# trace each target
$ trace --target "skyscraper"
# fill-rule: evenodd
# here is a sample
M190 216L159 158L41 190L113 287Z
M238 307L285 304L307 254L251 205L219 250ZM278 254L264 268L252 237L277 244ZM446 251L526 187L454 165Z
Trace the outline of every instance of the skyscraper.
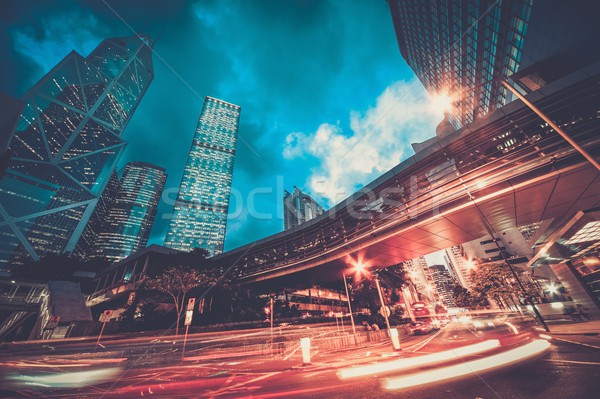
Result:
M473 261L469 262L469 260L465 258L465 254L462 245L457 245L446 249L445 252L447 262L461 286L467 289L471 289L472 287L471 273L473 265Z
M388 0L401 55L430 94L449 94L454 102L449 121L456 128L466 125L512 100L512 94L501 84L502 80L539 62L550 60L549 74L555 79L569 70L586 65L600 57L597 51L593 51L597 44L600 27L596 20L600 8L596 0L582 0L575 4L558 0Z
M432 278L436 286L439 297L439 301L443 303L447 307L454 307L455 305L453 294L454 289L456 285L456 282L445 265L433 265L429 267Z
M42 254L68 252L73 250L107 183L126 144L120 137L153 78L153 70L150 43L148 37L135 37L106 39L86 58L73 51L26 93L22 99L25 104L10 144L12 156L5 175L0 182L0 263L23 257L38 259Z
M451 123L457 127L468 124L477 118L505 104L509 93L499 82L498 76L512 74L518 70L533 0L465 0L432 1L412 0L388 0L401 54L421 82L431 94L450 94L455 101L455 109L450 118Z
M212 97L206 97L202 109L189 154L165 240L165 246L175 249L188 251L194 248L205 248L211 256L223 252L224 241L236 148L238 127L241 107Z
M96 209L77 246L77 251L80 255L105 258L111 261L118 261L146 246L156 215L158 205L166 179L166 174L164 168L144 162L132 162L127 164L120 180L113 178L105 190Z
M299 225L322 214L324 210L313 198L306 194L296 187L295 188L292 194L285 190L283 201L284 217L284 229L286 230Z

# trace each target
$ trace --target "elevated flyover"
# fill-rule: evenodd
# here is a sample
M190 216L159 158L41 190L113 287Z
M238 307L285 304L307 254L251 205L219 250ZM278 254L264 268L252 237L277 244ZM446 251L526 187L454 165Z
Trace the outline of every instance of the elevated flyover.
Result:
M215 263L224 268L233 267L233 273L240 281L251 284L275 282L292 284L296 281L310 283L339 278L349 256L362 256L375 267L385 267L487 235L490 228L496 232L545 220L567 217L578 211L600 205L600 180L598 171L591 165L542 120L521 102L517 100L466 127L449 134L403 162L319 217L292 229L265 238L214 257ZM600 152L600 65L596 64L553 82L526 96L598 160Z

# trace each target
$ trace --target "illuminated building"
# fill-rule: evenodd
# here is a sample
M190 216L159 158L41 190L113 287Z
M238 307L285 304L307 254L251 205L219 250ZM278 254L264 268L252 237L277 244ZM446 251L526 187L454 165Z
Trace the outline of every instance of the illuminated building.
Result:
M206 97L203 106L188 157L165 241L165 246L174 249L188 251L194 248L205 248L211 256L222 252L224 242L235 155L240 112L240 107L212 97Z
M495 78L500 74L506 76L518 71L532 5L532 0L484 1L471 0L465 1L451 0L447 2L412 0L388 0L399 46L402 56L428 91L433 95L449 94L453 97L455 109L451 119L452 124L457 127L471 123L476 118L504 105L507 101L508 92Z
M549 0L544 1L522 0L425 0L388 0L397 39L402 56L431 95L448 96L452 103L450 123L457 128L466 125L511 101L513 95L500 83L503 79L543 61L554 66L551 74L539 74L529 78L526 84L533 90L571 70L598 60L598 52L590 51L596 44L600 29L595 19L599 11L597 1L587 0L578 2L576 8L568 2Z
M91 220L83 234L78 248L81 255L93 257L102 257L112 261L118 261L145 247L156 216L157 208L167 176L163 168L143 162L132 162L127 164L120 180L114 176L103 194Z
M284 230L295 227L323 213L323 208L311 197L296 187L295 188L292 194L285 190L283 202L284 208Z
M153 70L150 43L148 37L136 37L106 39L86 58L73 51L28 91L21 100L25 103L10 144L11 158L4 176L0 182L0 262L4 263L30 257L35 260L47 253L72 252L116 166L125 145L121 135L153 78Z
M456 285L456 282L445 265L433 265L429 267L429 271L436 286L439 297L439 301L444 304L445 307L454 307L455 305L453 295L453 291Z
M465 289L472 289L471 270L474 261L469 262L469 260L465 258L465 254L461 245L457 245L446 249L445 252L446 259L458 281Z

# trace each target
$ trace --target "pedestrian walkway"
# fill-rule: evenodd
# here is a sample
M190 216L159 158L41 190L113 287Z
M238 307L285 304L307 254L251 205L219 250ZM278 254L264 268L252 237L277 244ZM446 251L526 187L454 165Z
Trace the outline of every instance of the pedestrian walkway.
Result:
M549 326L551 334L556 335L596 335L600 334L600 320L594 320L592 321L581 322L575 323L570 323L551 325Z

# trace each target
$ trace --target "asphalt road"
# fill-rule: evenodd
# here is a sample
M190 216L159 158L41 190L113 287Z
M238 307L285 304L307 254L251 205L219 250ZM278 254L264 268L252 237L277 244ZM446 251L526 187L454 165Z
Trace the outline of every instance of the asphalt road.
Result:
M2 360L2 371L12 377L4 380L1 397L97 398L133 398L142 397L179 398L439 398L447 399L462 398L476 399L501 398L594 398L599 396L598 382L600 378L600 338L583 336L554 336L549 350L533 359L491 371L470 373L465 377L429 383L412 388L388 390L385 381L409 374L417 381L421 373L488 357L494 353L477 354L458 361L347 379L340 378L340 372L361 365L385 365L397 360L442 353L464 346L498 339L504 346L499 352L512 348L518 350L536 338L522 331L517 334L511 332L511 326L498 323L491 329L477 329L472 326L453 323L438 333L402 338L402 352L393 352L388 341L370 343L365 347L323 351L313 347L311 364L303 366L299 348L287 348L285 352L270 357L253 351L271 334L268 330L243 331L194 335L188 342L188 350L181 361L180 344L164 338L105 341L106 349L90 351L90 342L69 342L49 348L42 343L9 348ZM292 342L301 335L330 336L335 327L314 326L310 329L290 327L280 333ZM40 375L49 376L49 380L32 378ZM34 372L36 364L43 369L43 373Z

